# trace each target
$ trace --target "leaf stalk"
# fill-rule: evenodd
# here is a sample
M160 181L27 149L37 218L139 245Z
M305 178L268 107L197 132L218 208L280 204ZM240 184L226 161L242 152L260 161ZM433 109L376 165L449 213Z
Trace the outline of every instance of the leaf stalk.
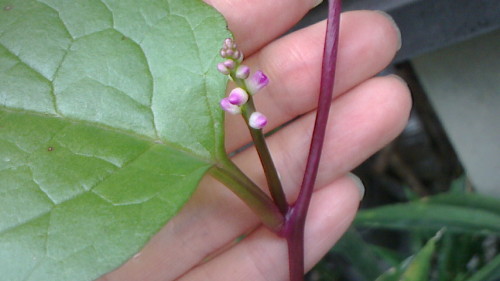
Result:
M259 216L263 223L265 225L274 232L279 232L282 228L284 224L284 217L271 198L265 193L250 179L230 160L227 158L219 159L218 164L213 166L209 171L209 174L226 186L241 199Z

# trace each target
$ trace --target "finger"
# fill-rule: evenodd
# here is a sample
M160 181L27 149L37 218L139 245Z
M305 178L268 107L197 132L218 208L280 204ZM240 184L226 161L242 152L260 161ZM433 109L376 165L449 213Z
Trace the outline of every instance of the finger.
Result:
M237 42L244 54L249 55L288 30L300 20L318 1L312 0L254 0L250 1L244 0L205 0L205 2L211 5L224 15L228 23L228 27L232 31Z
M221 281L228 280L234 281L242 280L288 280L288 263L287 246L285 241L262 226L240 243L216 258L199 266L178 280L180 281L213 280ZM347 229L351 222L357 209L359 200L359 192L349 177L343 177L324 188L315 192L312 197L311 206L306 222L305 233L305 263L308 270L325 254Z
M406 125L411 105L411 98L406 84L399 77L391 76L373 78L359 85L333 102L330 112L329 124L326 131L326 140L324 146L319 170L316 185L321 186L330 182L337 176L347 173L398 135ZM269 137L267 142L278 170L282 177L282 182L289 200L293 201L297 192L297 187L300 186L310 143L315 116L315 112L310 112ZM260 160L254 150L246 150L235 161L246 174L253 175L253 180L260 186L266 186L265 176L260 171L260 166L255 164Z
M247 62L255 69L262 69L269 75L271 83L255 96L258 111L262 112L268 117L269 123L265 129L270 130L290 120L315 108L319 91L321 66L325 27L324 22L289 35L274 42L260 52L249 58ZM389 64L399 47L399 33L391 21L381 13L365 11L342 13L337 70L337 77L334 89L335 97L379 72ZM242 120L239 116L227 116L226 120L227 144L228 151L232 151L250 140L248 133Z
M245 205L228 190L210 178L206 178L181 212L160 231L141 252L137 258L131 260L122 268L108 276L110 280L173 280L190 268L202 262L204 258L258 225L259 221ZM396 136L406 122L410 105L408 90L397 78L374 78L355 88L335 101L332 106L332 114L317 182L317 186L321 187L357 165L362 159L374 152L385 143ZM286 187L290 193L295 194L299 184L302 167L305 157L300 151L307 151L309 140L308 133L304 128L312 127L313 118L311 114L298 120L295 128L292 124L268 139ZM258 182L264 183L255 153L250 151L238 154L235 159L248 174ZM279 146L288 147L280 151ZM293 158L293 154L297 154L297 158Z

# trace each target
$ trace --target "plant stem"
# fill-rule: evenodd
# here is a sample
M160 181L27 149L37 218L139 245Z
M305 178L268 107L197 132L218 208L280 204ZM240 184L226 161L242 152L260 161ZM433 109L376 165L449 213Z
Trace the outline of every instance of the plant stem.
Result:
M259 156L266 178L269 189L272 197L276 205L284 216L286 214L289 208L279 176L276 168L274 164L269 150L267 146L263 132L259 129L254 129L248 126L251 136L257 152ZM251 114L251 113L255 112L255 106L251 97L250 97L247 103L244 108L243 113L247 126L249 124L248 120Z
M271 198L265 193L235 165L232 161L227 158L219 159L219 163L215 165L208 171L212 176L226 186L241 199L259 216L263 223L265 225L274 232L279 232L282 228L284 224L284 217L280 210L276 206Z
M296 201L286 217L285 237L287 238L289 253L290 281L299 281L303 280L304 268L304 231L305 221L315 183L323 145L332 97L335 74L337 56L341 2L340 0L330 0L323 58L321 80L320 92L318 101L317 114L304 176L299 195Z

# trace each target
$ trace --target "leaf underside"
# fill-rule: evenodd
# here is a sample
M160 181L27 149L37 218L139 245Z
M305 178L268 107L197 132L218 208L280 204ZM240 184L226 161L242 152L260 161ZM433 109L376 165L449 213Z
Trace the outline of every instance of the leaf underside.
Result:
M221 42L229 36L224 19L215 10L198 0L85 0L72 1L60 0L0 0L0 270L3 280L92 280L120 265L140 249L185 203L209 167L223 154L223 115L218 106L218 100L224 95L226 80L214 67Z

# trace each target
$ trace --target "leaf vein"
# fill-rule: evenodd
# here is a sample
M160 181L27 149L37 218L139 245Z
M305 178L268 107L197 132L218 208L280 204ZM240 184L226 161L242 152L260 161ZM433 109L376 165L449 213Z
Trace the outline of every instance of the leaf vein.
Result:
M111 15L112 25L115 30L116 30L115 25L115 21L114 14L109 6L105 1L101 0L99 0L106 8Z
M144 135L138 134L132 131L113 127L107 125L102 123L93 122L85 120L63 117L68 122L74 124L80 124L89 126L103 130L112 132L135 138L141 140L152 143L168 147L173 150L180 151L187 154L191 157L210 164L210 161L203 156L199 155L192 151L179 146L179 144L168 141L164 139L155 139ZM10 113L16 112L20 112L32 115L43 117L47 117L49 115L38 112L30 110L18 110L10 108L5 107L0 105L0 110Z
M51 6L47 3L42 0L34 0L37 2L47 7L56 12L61 23L65 30L72 39L73 40L75 39L73 35L71 33L69 29L66 25L62 18L61 19L60 11L54 7Z
M203 82L204 92L203 96L210 118L210 124L213 124L210 127L214 145L217 147L218 140L215 127L213 126L217 123L215 117L211 109L212 108L208 96L208 91L206 73L202 73L204 74L201 74ZM194 40L197 47L198 48L196 48L199 61L199 64L202 65L201 62L200 45L194 29L192 27L191 32ZM211 151L209 147L208 149L210 151Z
M27 62L22 60L19 55L17 55L11 50L1 42L0 41L0 46L1 46L10 54L14 57L22 64L26 66L31 70L48 82L50 83L52 81L46 77L32 66Z

